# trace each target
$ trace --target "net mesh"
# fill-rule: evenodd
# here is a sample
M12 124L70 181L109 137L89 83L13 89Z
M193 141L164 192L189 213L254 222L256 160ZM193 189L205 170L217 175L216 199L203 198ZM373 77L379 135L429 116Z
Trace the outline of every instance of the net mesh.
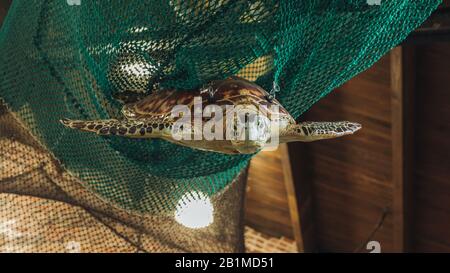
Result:
M3 25L0 37L0 96L7 107L2 112L0 127L1 153L0 196L0 235L4 230L11 241L36 242L36 248L24 249L35 251L62 251L79 246L76 242L93 246L81 249L88 251L241 251L241 212L244 181L242 171L252 156L232 156L198 151L161 141L133 140L116 137L102 137L66 129L57 121L62 118L83 119L120 118L121 104L113 97L123 91L145 94L156 88L195 89L212 80L238 75L256 82L268 90L278 91L275 95L290 113L296 118L331 91L371 65L424 21L441 2L437 0L411 1L406 0L290 1L255 0L251 1L206 0L202 1L155 0L151 1L15 0ZM204 198L210 199L214 208L214 223L205 229L189 229L175 221L174 212L183 203ZM52 235L53 230L75 228L79 237L61 249L63 235ZM11 225L27 230L40 230L39 236L17 231ZM45 218L49 226L38 226ZM102 236L112 236L112 241L103 240ZM114 244L122 242L115 250Z

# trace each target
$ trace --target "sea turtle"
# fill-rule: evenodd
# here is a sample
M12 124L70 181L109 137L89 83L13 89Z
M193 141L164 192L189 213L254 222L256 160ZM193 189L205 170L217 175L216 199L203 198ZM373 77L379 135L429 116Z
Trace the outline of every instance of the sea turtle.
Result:
M203 150L229 154L252 154L262 149L278 137L279 143L298 141L306 142L337 137L352 134L361 128L359 124L347 121L333 122L306 122L297 124L291 115L281 105L277 100L273 98L262 88L254 83L238 77L231 77L226 79L214 81L197 90L161 90L153 93L135 102L125 104L122 110L123 120L114 119L85 121L64 119L60 121L68 127L101 135L114 135L132 138L160 138L181 145ZM208 124L209 132L218 133L213 136L207 137L204 133ZM176 106L184 106L175 111ZM215 109L220 112L215 112L210 109ZM278 135L273 132L278 129Z

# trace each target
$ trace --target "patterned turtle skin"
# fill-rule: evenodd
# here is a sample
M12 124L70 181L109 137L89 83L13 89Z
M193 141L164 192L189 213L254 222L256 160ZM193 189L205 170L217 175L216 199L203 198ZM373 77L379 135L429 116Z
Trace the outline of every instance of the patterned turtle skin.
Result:
M213 81L200 89L181 91L168 89L155 92L148 96L136 102L125 104L122 110L124 119L97 120L87 121L64 119L60 121L67 127L87 132L92 132L101 135L112 135L133 138L160 138L181 145L197 149L228 154L254 154L269 145L295 141L302 141L306 142L337 137L352 134L361 128L360 124L346 121L332 122L305 122L297 124L290 114L276 99L272 99L264 89L253 83L238 77L231 77L224 80ZM217 133L211 138L203 134L205 127L209 123L210 132ZM174 112L177 106L183 106L183 111ZM215 111L220 111L212 114L210 109L214 106Z

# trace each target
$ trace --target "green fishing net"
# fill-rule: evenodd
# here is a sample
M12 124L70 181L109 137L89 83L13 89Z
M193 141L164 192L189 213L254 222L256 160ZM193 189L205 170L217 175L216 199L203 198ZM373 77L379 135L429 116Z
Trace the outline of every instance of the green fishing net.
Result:
M37 181L22 186L0 186L1 192L24 193L71 203L92 211L94 199L123 212L143 217L150 215L172 215L186 193L197 199L200 193L212 198L214 206L221 207L218 197L234 190L236 199L235 210L239 210L241 202L236 196L243 195L242 188L231 183L247 165L251 156L232 156L199 151L158 140L134 140L117 137L103 137L66 129L58 122L61 118L84 119L120 118L121 104L113 97L120 92L148 93L157 88L195 89L212 80L238 75L256 82L273 93L295 118L299 116L325 95L371 65L420 25L442 1L435 0L340 0L284 0L280 1L260 0L248 1L216 0L193 1L169 0L132 0L14 0L0 34L0 95L5 105L3 122L0 126L2 165L0 178L16 181L26 175L28 167L37 154L48 153L50 157L34 163ZM183 244L185 251L202 250L192 247L193 242L177 241L168 235L169 225L159 233L151 226L126 218L140 227L139 231L175 244L172 248L147 249L138 244L137 250L170 251ZM62 181L62 176L69 180L55 188L36 185L47 179ZM238 231L227 237L223 231L214 234L222 243L238 237ZM239 213L231 213L224 206L219 212L230 217L229 222L238 223ZM121 234L136 244L143 239ZM12 120L19 125L17 131L11 132ZM237 251L234 247L218 248L212 250ZM103 218L108 209L96 208L95 212L102 211ZM107 216L123 220L116 213ZM42 173L47 165L55 166ZM20 151L26 155L13 156ZM232 208L233 201L226 202ZM61 178L49 179L57 175Z

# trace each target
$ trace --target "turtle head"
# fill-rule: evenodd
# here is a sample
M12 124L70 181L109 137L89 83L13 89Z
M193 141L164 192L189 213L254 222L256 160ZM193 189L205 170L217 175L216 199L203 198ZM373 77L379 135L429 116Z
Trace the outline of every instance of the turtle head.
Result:
M267 116L252 105L240 105L236 113L231 120L227 115L227 137L231 137L231 144L241 153L248 154L255 153L263 149L265 145L270 138L271 134L271 122Z
M361 129L361 125L359 123L346 121L340 121L336 122L305 122L297 124L292 124L288 126L284 130L280 132L280 142L293 142L297 141L308 142L325 139L330 139L352 134Z

